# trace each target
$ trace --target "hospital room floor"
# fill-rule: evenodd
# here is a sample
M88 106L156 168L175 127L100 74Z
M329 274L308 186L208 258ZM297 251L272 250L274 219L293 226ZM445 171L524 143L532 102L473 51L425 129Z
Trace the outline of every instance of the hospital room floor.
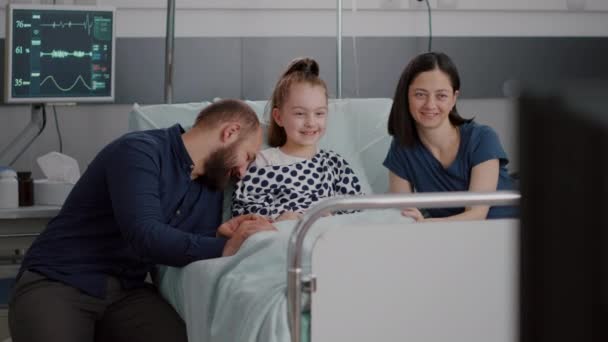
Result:
M8 310L3 308L4 309L0 309L0 341L4 341L6 339L10 337L8 326Z

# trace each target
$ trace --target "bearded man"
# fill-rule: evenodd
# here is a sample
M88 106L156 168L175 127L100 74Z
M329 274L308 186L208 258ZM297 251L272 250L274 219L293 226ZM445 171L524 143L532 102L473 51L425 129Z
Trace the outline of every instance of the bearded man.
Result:
M195 261L234 254L249 236L259 231L274 230L273 226L263 218L249 215L234 218L221 225L223 195L222 190L232 178L241 178L259 150L262 142L262 131L255 112L240 100L223 100L206 107L198 116L192 128L186 132L179 124L169 128L129 133L107 145L96 157L72 190L60 212L49 224L27 252L18 275L9 306L9 321L13 342L46 341L76 342L95 341L187 341L185 324L175 311L145 279L157 264L181 267ZM218 237L218 229L230 233L228 238Z

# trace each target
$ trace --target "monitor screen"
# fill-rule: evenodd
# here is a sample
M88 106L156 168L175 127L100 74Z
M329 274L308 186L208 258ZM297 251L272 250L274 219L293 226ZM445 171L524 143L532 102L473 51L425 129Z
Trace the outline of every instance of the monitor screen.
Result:
M521 264L520 283L520 342L564 342L578 341L593 342L608 341L608 215L608 102L608 84L597 82L572 82L565 85L547 85L526 90L519 101L521 187L522 199L521 203L520 260Z
M115 9L90 6L56 6L8 5L7 10L5 52L5 102L11 103L82 102L105 102L114 101Z

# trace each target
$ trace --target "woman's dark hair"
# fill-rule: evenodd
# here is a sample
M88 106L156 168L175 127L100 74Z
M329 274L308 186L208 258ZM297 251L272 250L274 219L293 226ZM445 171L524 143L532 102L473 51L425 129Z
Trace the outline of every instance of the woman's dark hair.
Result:
M406 146L413 146L418 137L415 122L409 109L408 91L413 80L421 73L438 69L445 73L449 78L454 92L460 91L460 78L456 66L446 54L439 52L428 52L417 56L409 62L402 74L396 89L388 121L388 134L394 136L399 145ZM452 125L458 126L464 123L472 121L472 119L465 119L460 116L455 105L449 114L449 120Z
M295 84L305 82L315 86L319 86L323 87L327 98L327 87L325 83L319 76L319 65L313 58L307 57L301 57L293 60L279 79L274 89L270 102L270 111L276 108L281 108L287 99L292 85ZM284 128L279 126L271 115L268 131L268 142L270 147L278 147L283 146L286 142L287 137Z

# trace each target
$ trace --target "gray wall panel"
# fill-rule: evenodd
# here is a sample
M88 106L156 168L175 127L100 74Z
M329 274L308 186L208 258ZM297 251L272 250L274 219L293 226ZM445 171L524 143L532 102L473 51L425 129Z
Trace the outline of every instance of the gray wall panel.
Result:
M175 103L195 101L210 100L215 97L241 97L241 77L242 73L241 66L241 38L178 38L175 42L175 58L174 91L173 97Z
M320 66L321 77L325 80L331 93L335 93L335 82L336 48L335 39L328 38L288 37L261 37L257 38L243 38L243 97L247 99L268 99L278 78L292 59L299 56L310 56L316 59Z
M556 37L530 38L517 38L509 37L499 38L485 37L483 38L440 38L435 40L434 48L444 51L453 57L459 69L462 80L462 96L470 98L486 98L503 96L503 83L508 80L518 80L528 83L532 83L541 81L548 82L577 79L608 79L608 64L604 61L608 60L608 38L562 38Z
M280 37L265 37L263 38L244 38L243 48L244 64L244 97L250 99L266 99L270 97L273 87L281 73L292 59L299 56L313 56L320 65L321 76L327 84L331 97L336 95L336 80L337 76L336 67L336 39L325 37ZM400 70L409 57L416 55L420 39L409 39L385 37L371 38L356 38L354 44L352 37L343 38L343 97L350 97L383 97L391 97L399 75L395 70ZM355 46L357 50L356 59L353 53ZM359 70L359 75L355 74L354 70Z
M421 39L415 38L381 37L366 37L356 38L354 44L351 36L343 40L343 97L393 97L396 86L401 72L409 59L425 50L420 45ZM353 47L356 47L357 55L353 54ZM358 75L354 71L358 69Z
M327 83L331 94L335 96L336 72L336 39L329 37L276 37L242 38L176 38L175 55L174 102L209 100L215 97L238 97L250 99L268 99L277 79L291 59L298 56L313 56L319 62L322 76ZM453 57L461 73L463 98L490 98L503 97L503 85L506 80L518 80L530 83L541 80L551 82L572 79L608 79L608 38L542 37L437 37L433 39L433 49L444 51ZM353 39L345 36L343 43L343 97L392 97L399 75L410 58L426 50L427 38L361 37L356 39L357 55L353 56ZM163 103L164 67L164 38L118 38L116 50L116 103ZM0 62L4 64L4 55L0 55ZM0 46L4 46L4 40L0 40Z
M115 82L116 88L116 103L130 103L137 102L141 104L146 104L163 102L164 92L163 88L164 80L164 40L156 38L123 38L116 41L116 78Z

